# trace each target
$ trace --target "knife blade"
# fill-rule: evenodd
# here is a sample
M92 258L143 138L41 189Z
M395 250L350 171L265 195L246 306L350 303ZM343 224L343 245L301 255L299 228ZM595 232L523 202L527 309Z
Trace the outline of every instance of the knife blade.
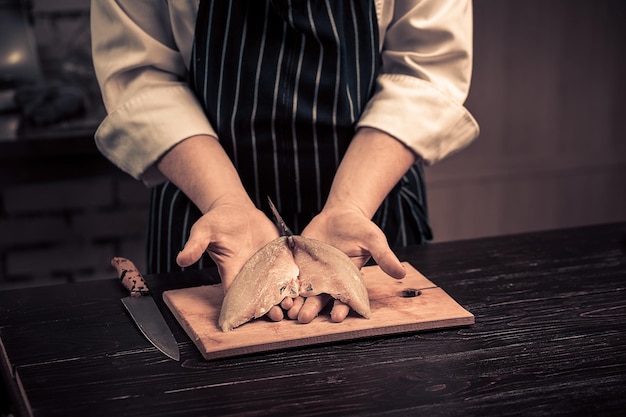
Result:
M111 260L111 264L116 270L119 278L123 286L130 292L130 296L126 297L121 300L123 304L142 333L153 345L163 353L174 360L179 361L180 357L178 346L176 341L169 327L165 321L153 298L145 280L132 261L122 257L115 257Z

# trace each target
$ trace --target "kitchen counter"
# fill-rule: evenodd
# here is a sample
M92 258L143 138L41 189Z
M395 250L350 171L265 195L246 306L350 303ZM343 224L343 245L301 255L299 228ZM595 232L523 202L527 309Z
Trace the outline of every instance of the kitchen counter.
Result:
M397 251L400 259L409 262L476 316L472 326L364 339L205 361L159 297L155 297L178 342L181 353L180 363L166 358L140 334L118 300L126 295L114 275L108 280L0 292L0 351L2 372L17 410L25 416L88 416L345 415L511 416L516 415L623 415L626 402L626 226L622 223L408 247ZM215 282L215 270L146 276L154 293Z

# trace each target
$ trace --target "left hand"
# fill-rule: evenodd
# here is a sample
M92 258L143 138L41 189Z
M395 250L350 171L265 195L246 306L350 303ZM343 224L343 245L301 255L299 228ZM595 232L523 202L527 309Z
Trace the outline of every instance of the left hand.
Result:
M372 257L384 272L395 278L400 279L407 273L399 260L388 245L386 237L381 229L355 207L338 207L326 208L312 220L302 232L302 236L322 241L331 245L346 253L359 269ZM289 317L303 323L308 323L314 319L331 298L327 294L305 298L299 297L293 301L293 305L287 312ZM349 306L335 299L330 318L335 322L342 322L349 312Z

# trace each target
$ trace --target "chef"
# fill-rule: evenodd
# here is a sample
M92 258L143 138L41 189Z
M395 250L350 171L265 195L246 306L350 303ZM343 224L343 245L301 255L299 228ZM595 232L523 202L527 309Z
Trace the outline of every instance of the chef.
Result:
M177 1L93 0L91 5L93 61L108 114L95 135L98 148L112 162L151 188L147 273L158 273L216 264L226 292L245 262L260 248L278 236L278 230L267 215L266 197L270 197L293 232L329 243L346 253L360 268L371 256L389 275L400 278L405 271L390 247L427 242L432 236L428 220L422 167L463 148L478 135L478 125L463 105L469 89L472 64L472 13L470 0L183 0ZM286 311L306 324L324 307L324 296L287 300L270 310L267 317L279 321ZM341 321L349 310L337 300L333 317Z

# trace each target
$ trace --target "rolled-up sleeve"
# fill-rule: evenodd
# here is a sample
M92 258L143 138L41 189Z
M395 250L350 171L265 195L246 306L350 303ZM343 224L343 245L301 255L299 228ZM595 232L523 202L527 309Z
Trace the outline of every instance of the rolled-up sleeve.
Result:
M359 121L358 126L374 127L387 133L404 143L415 152L429 165L468 145L478 136L479 130L477 122L463 105L469 90L472 68L472 6L470 0L422 0L418 1L398 1L394 3L392 16L382 33L383 41L381 54L382 64L374 93Z
M176 38L167 3L148 0L119 1L107 0L92 0L91 7L92 48L95 71L108 114L96 132L95 139L99 151L124 171L152 186L164 180L154 165L161 156L179 142L189 137L200 134L216 135L198 101L186 82L187 70L185 54L181 53L177 42L192 42L192 28L186 39Z

